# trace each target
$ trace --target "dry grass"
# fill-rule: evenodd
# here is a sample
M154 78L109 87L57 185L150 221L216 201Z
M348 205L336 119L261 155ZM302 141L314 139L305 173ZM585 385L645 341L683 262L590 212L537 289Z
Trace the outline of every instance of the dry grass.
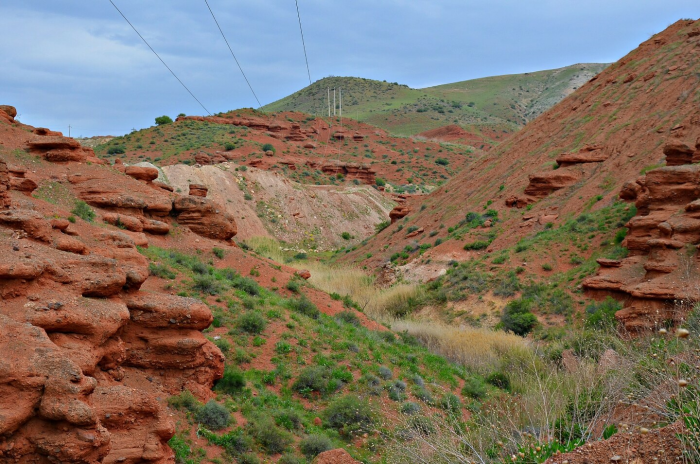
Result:
M463 365L477 371L487 372L495 366L503 354L516 352L524 354L531 350L530 343L524 338L501 331L494 331L486 328L454 327L439 323L398 320L390 324L393 330L401 332L405 331L416 338L431 351L441 355L456 363Z
M284 263L288 255L282 249L279 242L275 239L271 237L255 236L257 237L252 237L245 240L245 244L252 249L258 254L271 259L279 263Z

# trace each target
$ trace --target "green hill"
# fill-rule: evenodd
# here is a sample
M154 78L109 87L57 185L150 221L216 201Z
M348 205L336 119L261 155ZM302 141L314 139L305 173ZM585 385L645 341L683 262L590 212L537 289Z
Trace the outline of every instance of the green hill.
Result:
M343 116L372 124L390 131L397 135L413 135L431 129L451 124L457 124L475 133L505 130L509 132L516 130L558 102L605 68L608 64L577 64L568 67L529 73L489 77L420 89L413 89L405 85L354 77L327 77L289 96L265 106L265 111L301 111L322 116L328 114L328 89L331 88L331 105L333 88L342 89L343 99ZM340 108L339 92L336 96L337 112Z

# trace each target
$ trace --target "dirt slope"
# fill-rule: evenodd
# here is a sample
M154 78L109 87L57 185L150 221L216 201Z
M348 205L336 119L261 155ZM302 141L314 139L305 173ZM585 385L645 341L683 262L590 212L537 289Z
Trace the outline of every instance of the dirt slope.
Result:
M415 198L408 201L409 217L390 227L348 257L358 261L369 252L375 254L370 265L376 267L414 241L425 243L439 238L445 241L422 256L421 262L437 256L452 256L456 259L463 259L484 251L462 251L463 244L478 241L486 242L489 252L502 249L577 215L586 212L594 212L616 201L621 188L626 181L635 179L643 171L664 163L663 145L672 141L685 142L692 147L700 133L699 85L700 51L697 21L680 21L646 41L495 149L469 164L458 176L426 198ZM458 237L448 232L450 227L457 227L469 212L483 214L491 208L499 217L490 226L465 231ZM433 261L429 265L444 269L445 264ZM421 231L408 237L405 229Z
M189 184L201 184L209 188L207 197L223 205L237 220L240 231L237 237L240 241L257 236L273 236L279 240L304 248L326 251L361 241L374 233L376 224L386 220L395 203L374 188L361 185L335 186L312 186L291 181L279 173L253 168L241 171L236 163L229 162L210 166L194 167L180 164L162 167L173 188L188 193ZM341 237L341 232L348 232L354 237L348 241Z

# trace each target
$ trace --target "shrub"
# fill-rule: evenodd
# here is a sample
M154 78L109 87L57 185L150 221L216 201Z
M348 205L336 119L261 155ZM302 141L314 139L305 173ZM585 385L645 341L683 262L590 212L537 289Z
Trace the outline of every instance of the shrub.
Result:
M221 352L225 354L229 352L231 348L231 346L230 342L225 339L221 338L214 341L214 344L219 348Z
M378 370L378 374L382 379L387 380L391 379L393 377L393 373L391 369L387 367L383 366L380 366Z
M441 399L439 404L441 408L448 412L452 414L458 414L461 410L462 404L458 397L452 393L446 393Z
M236 147L235 143L229 142L225 142L224 145L225 150L228 151L234 150Z
M376 178L375 180L375 184L379 187L383 187L386 185L386 181L384 179L380 178Z
M269 454L276 454L281 453L286 450L293 440L290 434L275 425L271 418L266 416L257 418L251 425L251 433L256 440L265 450Z
M375 225L375 230L377 234L387 228L391 224L390 221L387 220Z
M338 430L342 430L349 435L370 432L375 420L373 411L367 402L353 395L347 395L336 400L329 405L324 413L329 426Z
M306 461L290 453L285 453L287 454L283 454L277 462L277 464L304 464L307 462Z
M479 250L484 249L488 247L490 243L487 241L485 241L478 240L473 242L465 244L463 248L465 249L463 250Z
M352 325L356 327L361 327L361 322L358 316L352 311L347 310L341 312L336 315L336 319L344 323Z
M468 377L465 381L462 391L462 395L475 399L480 399L487 395L487 388L483 380L479 377Z
M413 395L420 400L428 404L433 404L434 400L432 396L428 390L423 386L415 385L412 390Z
M236 325L241 331L253 334L257 334L261 333L265 330L267 323L263 316L259 313L254 311L245 313L239 316L237 320Z
M222 259L224 258L225 254L224 250L220 248L214 247L212 250L213 253L217 258Z
M217 281L213 276L206 274L208 275L193 275L193 289L202 293L213 295L217 295L224 291L224 287L221 282Z
M609 295L603 302L595 302L586 307L586 325L590 327L607 328L614 328L617 324L615 317L616 312L622 309L622 305L611 297Z
M165 115L158 117L155 118L155 122L158 126L172 123L173 121L169 116Z
M327 367L321 366L311 366L301 371L292 386L292 389L305 396L307 396L312 392L326 393L328 385L331 375L331 371Z
M254 453L246 453L237 457L237 463L240 464L260 464L260 460L256 454Z
M303 296L299 298L287 300L287 304L290 309L296 312L300 313L309 317L313 319L318 319L320 316L320 311L307 297Z
M331 441L327 436L319 434L313 434L315 435L310 435L302 440L299 445L301 452L310 459L325 451L333 449L333 445Z
M167 266L163 264L153 263L149 263L149 275L167 279L174 279L177 274L171 269Z
M537 324L537 317L529 311L532 305L532 300L525 298L518 299L510 301L506 306L501 317L501 323L504 329L521 336L528 334Z
M300 284L297 280L293 279L290 279L286 285L286 288L290 291L294 293L299 293L300 288Z
M178 395L173 396L168 399L168 404L172 407L179 409L184 409L191 412L196 412L199 407L199 403L193 394L188 390L184 390Z
M195 420L212 430L219 430L224 428L228 425L230 418L230 414L226 408L213 400L211 400L200 408L195 415Z
M435 164L443 166L445 166L449 165L449 160L448 160L445 158L438 158L435 160Z
M542 265L542 269L546 271L551 271L553 269L552 265L548 263L545 263Z
M223 377L219 380L217 382L215 386L215 390L231 395L241 391L245 387L246 383L243 373L237 369L231 366L226 366L224 372Z
M110 155L120 154L124 154L126 150L124 146L119 145L115 145L108 148L107 153Z
M275 422L278 425L288 430L299 430L302 426L302 419L298 412L292 409L285 410L279 411L274 414Z
M349 240L353 237L352 236L349 232L344 232L341 234L341 238L343 238L345 240Z
M233 286L238 289L243 291L249 295L256 296L260 294L260 286L256 281L251 278L247 277L240 277L240 276L234 279Z
M510 380L507 375L501 372L494 372L487 377L486 380L488 383L498 388L506 391L510 390Z
M79 217L87 222L92 222L96 216L96 214L92 208L85 202L79 199L75 204L75 205L71 213Z
M405 403L401 405L400 409L401 413L408 415L413 415L418 413L422 410L421 409L420 405L414 402L405 402Z
M264 152L269 151L276 152L276 150L273 145L269 143L266 143L262 145L261 150Z
M408 423L409 427L419 434L422 435L429 435L435 433L435 428L430 418L422 416L415 416L410 419Z
M249 201L253 200L253 196L249 193L245 193L244 196L244 200Z

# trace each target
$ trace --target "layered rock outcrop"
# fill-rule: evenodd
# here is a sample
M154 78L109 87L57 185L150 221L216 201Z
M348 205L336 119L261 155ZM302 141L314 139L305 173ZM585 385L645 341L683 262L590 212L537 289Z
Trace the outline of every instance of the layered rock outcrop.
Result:
M5 209L0 220L0 251L4 257L0 269L0 351L3 355L0 364L0 462L125 463L150 462L159 463L172 462L172 452L166 443L174 433L174 425L159 398L187 389L204 398L208 397L214 381L223 374L223 355L199 332L211 323L212 317L207 307L193 299L143 292L138 289L148 277L148 262L136 249L133 240L121 233L89 227L77 238L65 235L68 225L58 221L49 222L31 209ZM67 239L84 254L63 250ZM8 180L0 161L0 185L7 186Z
M634 202L638 213L626 225L628 233L622 245L629 249L629 257L619 260L598 260L601 267L596 276L586 279L583 284L584 288L614 295L624 301L624 308L615 315L628 331L638 331L650 329L666 323L678 323L687 313L695 302L700 300L700 267L698 261L698 246L700 242L700 165L679 163L692 161L692 150L679 149L683 144L673 143L663 148L670 165L650 171L644 176L633 182L626 183L620 193L621 198Z

